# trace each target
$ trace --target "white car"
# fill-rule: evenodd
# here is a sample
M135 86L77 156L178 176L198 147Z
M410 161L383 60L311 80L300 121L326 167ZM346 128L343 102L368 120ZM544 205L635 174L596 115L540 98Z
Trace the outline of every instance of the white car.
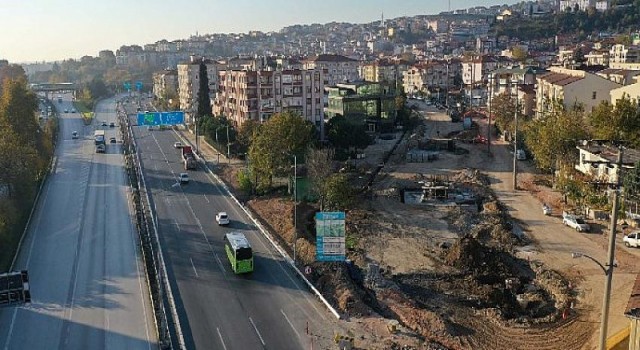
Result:
M72 134L72 139L78 139L78 133L77 131L73 131Z
M179 176L179 181L181 184L184 183L189 183L189 177L187 173L180 173Z
M623 243L628 247L636 247L636 248L640 247L640 231L635 231L623 237Z
M516 156L517 160L525 160L527 159L525 151L522 149L518 149L516 152Z
M176 149L182 148L182 146L181 142L175 142L174 144L174 148L178 148Z
M589 224L587 223L581 218L577 216L573 215L567 215L563 216L563 224L575 229L579 232L589 232L590 228Z
M230 222L229 218L226 212L218 212L216 216L216 221L218 224L219 225L228 225Z

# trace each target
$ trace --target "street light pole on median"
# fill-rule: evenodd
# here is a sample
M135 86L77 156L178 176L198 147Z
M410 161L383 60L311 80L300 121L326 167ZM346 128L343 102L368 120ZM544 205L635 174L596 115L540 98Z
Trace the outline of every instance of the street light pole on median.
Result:
M296 263L297 259L297 241L298 237L297 228L297 157L294 153L294 239L293 254L294 264Z

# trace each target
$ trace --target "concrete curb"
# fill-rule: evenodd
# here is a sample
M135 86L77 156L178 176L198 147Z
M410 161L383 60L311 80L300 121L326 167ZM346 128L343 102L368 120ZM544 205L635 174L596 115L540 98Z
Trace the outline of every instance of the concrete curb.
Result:
M212 176L221 184L225 191L245 213L252 221L263 235L281 255L290 266L324 304L327 308L337 319L341 319L341 317L337 310L331 305L319 291L306 277L297 267L294 262L284 250L273 238L269 232L260 224L258 220L254 218L251 212L243 205L238 200L231 192L228 187L206 164L206 160L194 152L196 158L211 176ZM183 144L190 144L193 148L193 145L188 138L183 137L182 132L180 131L173 130L176 134L183 142Z

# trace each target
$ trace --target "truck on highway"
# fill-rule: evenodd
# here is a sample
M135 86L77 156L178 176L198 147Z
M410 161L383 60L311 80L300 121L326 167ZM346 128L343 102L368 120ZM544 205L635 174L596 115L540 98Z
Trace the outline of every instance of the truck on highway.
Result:
M184 164L184 168L185 170L192 169L196 169L197 163L193 152L191 146L182 146L181 150L182 152L182 156Z
M62 96L60 95L58 95L57 99L58 103L62 103Z
M94 133L94 141L96 148L96 153L105 153L106 149L105 136L105 131L103 130L96 130Z

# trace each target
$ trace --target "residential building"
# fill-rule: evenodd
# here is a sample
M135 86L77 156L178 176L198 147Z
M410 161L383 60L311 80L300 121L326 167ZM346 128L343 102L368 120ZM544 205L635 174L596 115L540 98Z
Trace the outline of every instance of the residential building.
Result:
M189 61L181 63L177 65L178 84L178 93L180 104L180 109L185 112L185 122L189 124L194 122L194 116L197 110L197 101L200 85L199 81L200 77L200 63L204 60L207 70L207 74L209 89L209 96L212 101L216 95L218 84L218 71L220 64L215 61L198 56L191 56Z
M559 0L559 11L574 11L576 8L582 11L586 11L590 8L594 8L598 11L603 12L607 10L611 7L610 0Z
M622 85L630 85L635 83L635 78L640 74L640 70L633 70L617 69L609 68L596 72L597 76L598 75Z
M168 96L175 96L177 99L178 81L178 74L177 70L162 70L164 71L157 72L153 74L153 94L158 98L165 98Z
M314 56L302 61L302 69L319 69L324 71L324 86L332 86L338 83L351 82L360 80L358 69L359 64L357 60L345 56L332 54L323 54Z
M590 143L586 141L581 145L577 146L579 153L579 163L575 165L575 169L584 174L592 176L606 183L616 183L620 172L617 164L618 148L610 145L591 141ZM640 161L640 151L633 149L625 148L623 153L622 164L622 169L632 169L636 163Z
M396 115L395 99L396 93L394 86L383 82L364 82L346 84L338 84L328 88L329 92L329 101L327 111L327 115L328 119L338 115L360 122L366 123L369 131L374 132L386 129L394 124Z
M611 47L609 57L610 55L610 63L640 63L640 46L626 46L622 44L616 44Z
M600 49L594 49L584 56L586 60L586 64L590 66L594 66L598 65L603 66L609 66L609 51Z
M615 106L618 100L622 99L625 96L630 99L635 101L636 103L640 103L640 81L639 76L636 76L635 83L628 85L624 86L611 90L610 94L611 100L610 98L611 103Z
M219 71L219 91L213 106L213 114L218 115L223 115L231 121L236 127L240 127L245 121L250 120L261 122L267 121L273 114L291 111L314 124L319 132L323 140L324 136L324 113L323 108L324 78L322 69L266 70L250 70L228 69Z
M621 86L621 85L600 76L580 70L574 70L557 67L551 67L549 72L537 77L536 108L536 115L539 116L552 110L554 106L554 102L558 102L562 104L564 108L568 110L577 105L581 105L585 111L589 112L603 101L610 101L610 91Z
M454 86L455 75L460 74L460 61L433 60L422 63L416 64L408 68L403 74L403 85L405 93L409 95L414 95L419 93L428 94L433 92L446 91Z
M365 81L374 82L380 82L397 83L403 78L403 72L407 70L409 66L407 62L401 60L381 59L375 60L377 61L362 64L360 68L361 72L361 76Z
M503 64L495 57L490 55L479 56L475 55L474 56L466 58L462 60L462 69L461 74L466 96L469 101L469 104L475 106L483 104L486 100L486 91L484 83L488 73L495 70Z
M488 73L488 84L487 88L488 104L497 96L505 94L509 96L513 96L516 100L522 114L533 117L535 108L535 94L536 72L531 66L524 68L501 68Z

